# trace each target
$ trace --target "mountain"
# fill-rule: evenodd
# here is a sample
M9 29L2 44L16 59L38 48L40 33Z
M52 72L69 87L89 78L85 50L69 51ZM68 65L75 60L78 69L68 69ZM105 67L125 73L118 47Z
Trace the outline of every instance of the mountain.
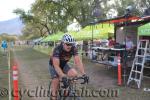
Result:
M21 31L24 25L23 25L22 21L18 18L14 18L6 21L0 21L0 34L5 33L7 33L11 35L20 35L21 33Z

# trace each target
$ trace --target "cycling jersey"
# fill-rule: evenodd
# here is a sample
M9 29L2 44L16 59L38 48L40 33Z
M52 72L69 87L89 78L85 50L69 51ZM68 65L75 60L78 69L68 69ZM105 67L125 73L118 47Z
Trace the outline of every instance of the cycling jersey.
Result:
M53 53L51 57L50 58L50 64L53 65L52 60L53 57L55 57L59 59L60 63L60 66L62 70L63 68L66 64L71 58L73 56L78 55L78 51L76 47L77 46L72 46L70 51L68 52L63 49L63 47L62 43L56 47L53 51Z

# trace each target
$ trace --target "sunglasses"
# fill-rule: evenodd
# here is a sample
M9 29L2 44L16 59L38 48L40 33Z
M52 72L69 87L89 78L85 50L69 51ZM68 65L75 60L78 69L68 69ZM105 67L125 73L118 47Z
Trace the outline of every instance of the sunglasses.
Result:
M73 46L73 44L71 43L64 43L68 46Z

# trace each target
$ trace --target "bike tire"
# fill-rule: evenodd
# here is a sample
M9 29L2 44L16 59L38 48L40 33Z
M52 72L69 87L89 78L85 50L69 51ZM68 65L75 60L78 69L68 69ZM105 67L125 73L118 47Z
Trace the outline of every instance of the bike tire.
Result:
M71 94L71 92L68 97L67 96L65 100L80 100L82 99L78 96L75 96L75 94Z
M49 90L48 88L49 96L49 100L51 100L51 93L50 89L51 83L51 79L49 82L49 87L48 85Z
M63 100L81 100L81 98L79 97L74 97L76 96L72 97L67 97Z

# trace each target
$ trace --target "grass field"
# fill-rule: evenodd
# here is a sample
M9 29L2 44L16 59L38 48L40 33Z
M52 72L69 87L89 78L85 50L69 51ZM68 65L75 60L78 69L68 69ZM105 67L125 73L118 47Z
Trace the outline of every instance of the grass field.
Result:
M8 59L7 55L4 55L2 49L0 49L0 100L8 100L8 72L9 74L8 67Z

